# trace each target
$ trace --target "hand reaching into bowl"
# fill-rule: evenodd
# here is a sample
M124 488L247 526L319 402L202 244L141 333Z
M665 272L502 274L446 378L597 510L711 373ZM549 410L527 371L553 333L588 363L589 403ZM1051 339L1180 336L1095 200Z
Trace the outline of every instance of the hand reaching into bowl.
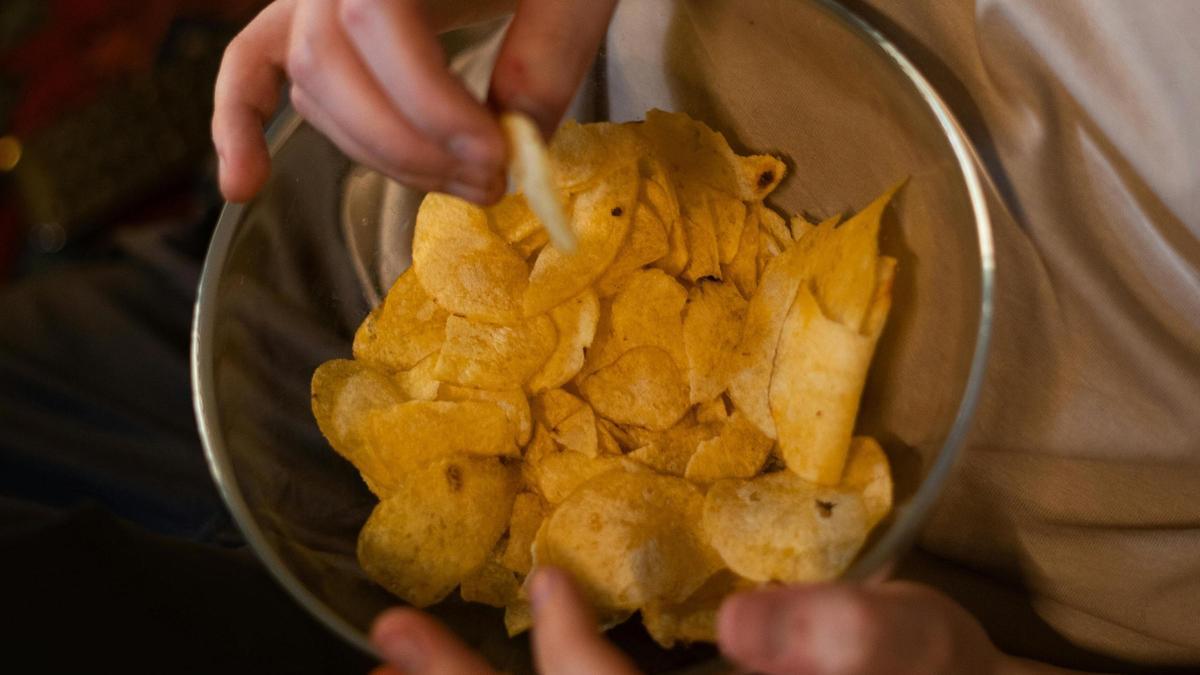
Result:
M212 133L218 155L221 191L230 201L246 201L256 194L269 175L270 163L262 126L275 111L282 85L289 83L291 101L297 111L350 157L412 187L427 191L444 191L481 204L497 200L504 189L505 144L494 115L447 70L437 33L496 14L513 0L275 0L232 41L225 54L216 85ZM488 97L496 108L529 113L547 136L553 131L590 64L617 0L520 0L498 57Z
M863 586L840 584L768 589L735 595L723 604L718 619L719 643L724 656L741 669L773 675L810 674L833 675L930 675L968 673L1003 675L1048 675L1072 672L1006 656L996 649L976 620L949 598L923 585L899 581ZM630 675L638 672L629 659L598 634L594 617L567 575L559 570L546 568L536 571L529 590L534 619L532 642L537 670L544 675ZM378 668L372 675L479 675L495 673L487 663L432 618L410 609L395 609L381 615L374 625L371 639L388 663Z

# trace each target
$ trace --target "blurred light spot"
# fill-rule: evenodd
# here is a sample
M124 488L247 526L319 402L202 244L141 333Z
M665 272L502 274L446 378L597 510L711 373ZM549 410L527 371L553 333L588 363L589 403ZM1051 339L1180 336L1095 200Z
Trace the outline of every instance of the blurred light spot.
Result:
M39 250L45 253L55 253L61 251L66 242L66 233L63 227L59 223L53 222L47 223L40 223L34 227L33 234L34 241Z
M22 146L19 140L14 136L4 136L0 138L0 171L5 172L12 171L18 164L22 155Z

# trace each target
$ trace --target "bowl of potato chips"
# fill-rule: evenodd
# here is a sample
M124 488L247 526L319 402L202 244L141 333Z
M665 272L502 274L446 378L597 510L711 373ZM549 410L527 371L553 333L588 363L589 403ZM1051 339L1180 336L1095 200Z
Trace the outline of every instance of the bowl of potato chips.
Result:
M292 113L284 113L269 133L275 169L267 189L252 204L227 207L216 230L201 284L192 345L197 417L214 477L248 542L297 600L332 629L367 651L366 630L382 608L405 603L434 613L502 669L527 672L529 613L522 582L536 565L551 564L570 571L615 641L649 671L719 667L712 644L715 612L726 595L761 584L878 579L906 551L951 469L975 405L986 356L993 266L987 213L969 145L946 108L912 65L871 28L833 2L621 2L593 71L548 148L518 119L509 119L513 192L486 209L443 194L417 194L351 162ZM484 88L503 22L454 36L452 63L470 87Z

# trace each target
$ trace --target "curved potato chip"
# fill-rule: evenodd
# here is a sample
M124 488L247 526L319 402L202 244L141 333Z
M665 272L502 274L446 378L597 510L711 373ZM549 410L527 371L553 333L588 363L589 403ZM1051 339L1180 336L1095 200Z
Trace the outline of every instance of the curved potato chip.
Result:
M357 466L368 459L362 448L361 420L369 411L389 408L408 399L397 382L385 372L361 361L338 359L322 363L313 374L311 385L311 407L320 430L336 451Z
M517 601L520 589L520 583L512 571L489 559L480 567L462 579L459 591L462 599L468 602L475 602L501 608Z
M486 456L518 456L514 427L502 409L494 403L483 401L446 402L442 401L409 401L386 408L366 410L358 422L363 444L362 455L369 459L362 465L356 464L374 492L382 497L394 490L406 476L421 467L448 455L463 453Z
M660 472L682 477L691 458L700 444L716 437L720 431L720 426L708 423L699 424L688 415L666 431L653 431L637 428L630 428L629 433L640 445L627 456Z
M523 307L526 317L539 315L579 294L608 268L623 243L630 226L638 195L638 179L636 162L628 162L609 173L607 178L577 196L572 213L572 225L578 237L577 251L569 254L552 247L543 248L536 259L523 296Z
M531 208L524 194L515 193L506 195L495 204L484 209L489 227L507 243L513 245L540 232L545 233L544 229Z
M692 282L708 277L719 279L721 275L716 226L709 196L701 185L677 181L675 185L680 205L682 226L687 241L689 260L681 276Z
M628 351L613 363L588 377L580 384L580 392L597 413L615 422L634 425L653 430L664 430L675 424L687 412L689 405L686 381L668 353L656 347L637 347Z
M444 599L460 581L482 565L504 531L518 484L517 470L504 466L498 459L457 456L441 458L406 475L393 494L378 504L360 532L357 549L358 559L368 576L413 606L425 607Z
M745 580L728 570L720 570L707 580L695 593L682 603L651 603L641 609L642 620L649 634L663 648L669 649L679 642L716 642L716 617L723 600L734 593L751 588L755 585Z
M590 457L577 452L565 451L559 447L545 428L536 424L531 444L526 448L522 470L525 480L550 504L559 504L581 485L599 475L622 466L622 458L609 455Z
M733 374L734 354L741 336L741 329L746 316L748 304L733 284L703 281L691 289L683 312L682 337L690 390L690 403L698 403L716 398L725 391Z
M868 530L866 514L861 498L853 493L817 486L787 471L781 471L746 480L731 479L718 481L710 487L704 503L703 524L710 543L733 572L753 581L810 582L832 579L845 570L865 541Z
M757 209L753 204L747 211L736 255L723 269L724 277L736 286L739 291L745 298L750 298L757 286L759 245L760 236Z
M552 389L540 393L533 400L532 408L535 419L549 429L553 429L570 416L586 406L582 400L573 394L562 389Z
M526 576L532 568L532 545L537 531L549 510L548 504L537 494L532 492L521 492L516 497L513 503L508 539L500 563L510 571Z
M682 311L687 300L687 291L674 279L659 269L645 269L633 273L618 294L613 298L605 322L603 314L597 330L597 335L579 374L584 377L613 363L632 348L644 346L655 347L667 352L681 371L687 367L687 358L684 353L683 340Z
M710 423L723 424L729 419L729 412L727 408L723 397L717 397L709 401L697 404L695 414L697 423Z
M494 403L502 409L516 431L516 444L523 446L530 441L532 429L532 416L529 402L522 389L493 390L475 389L441 382L436 398L445 401L488 401Z
M662 269L672 276L679 276L687 266L689 254L688 244L681 220L679 203L673 184L660 162L651 158L644 158L643 163L645 177L642 184L645 203L649 205L658 217L667 236L668 248L664 256L653 263L655 267Z
M617 293L626 282L631 274L663 257L668 251L668 238L664 225L655 212L639 201L626 241L606 271L595 281L596 291L601 297L608 297Z
M596 419L591 406L584 405L577 411L556 425L553 431L553 439L565 449L579 453L589 457L596 457L598 453L598 440Z
M525 194L528 204L548 233L556 248L568 252L574 252L576 245L575 233L569 228L559 195L556 189L553 167L539 130L534 122L527 114L519 112L505 112L500 117L499 121L508 142L510 154L509 171L513 183Z
M516 325L498 325L478 322L452 315L446 321L446 339L440 352L435 374L441 380L483 389L509 389L522 387L547 361L554 350L557 342L557 333L552 321L547 316L538 316Z
M444 338L444 324L448 315L421 286L411 266L394 283L380 306L371 311L356 331L353 342L353 352L356 359L377 363L392 369L408 369L438 350Z
M839 489L856 492L861 496L867 514L868 528L872 527L885 517L891 509L893 501L893 481L887 456L877 441L871 437L861 436L852 439Z
M394 373L394 379L406 398L412 400L433 400L437 398L438 391L442 384L434 375L439 354L433 353L424 358L409 370L404 370Z
M582 124L569 119L561 125L552 138L548 150L554 175L560 190L573 191L605 177L642 152L640 142L633 125L606 122Z
M788 228L786 219L771 207L759 202L754 208L757 213L760 227L774 242L776 249L773 254L777 254L783 250L789 248L793 242L792 233Z
M600 304L595 292L589 288L581 294L551 310L550 317L557 331L557 342L553 352L543 366L529 381L529 390L535 393L560 387L570 381L584 365L585 351L592 345L600 315Z
M422 287L447 311L475 320L499 323L513 323L521 316L521 300L528 284L529 268L527 263L488 227L487 217L482 209L456 197L438 193L430 193L424 199L417 213L413 242L413 267Z
M738 198L718 193L710 193L708 197L713 216L714 228L718 246L720 264L729 264L736 255L742 238L742 234L747 217L747 205Z
M688 597L721 565L697 528L704 499L701 493L684 480L654 473L616 470L604 474L581 486L546 519L534 542L534 565L556 565L570 573L586 596L602 609L633 609L655 601L680 602Z
M722 428L719 436L703 441L697 445L686 466L683 476L694 483L705 484L724 478L749 478L759 473L773 446L773 442L763 434L739 412L735 411Z

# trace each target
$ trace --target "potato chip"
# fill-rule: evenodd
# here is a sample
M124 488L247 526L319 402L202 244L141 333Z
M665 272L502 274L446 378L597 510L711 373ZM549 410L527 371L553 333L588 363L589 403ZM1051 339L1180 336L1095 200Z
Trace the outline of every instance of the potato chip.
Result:
M356 331L353 344L353 352L356 359L377 363L393 370L411 369L423 359L438 350L444 339L444 326L448 313L436 304L421 286L411 266L393 284L382 304L371 312Z
M586 378L580 385L581 393L599 415L622 424L630 424L654 430L667 429L678 421L686 412L689 406L687 382L667 352L655 347L637 347L628 351L615 362Z
M446 456L463 453L488 456L519 456L514 427L502 409L494 403L483 401L446 402L442 401L410 401L380 409L368 409L355 420L362 443L358 461L352 458L374 493L382 497L392 492L406 476L423 466Z
M597 418L598 429L602 430L616 442L619 449L619 454L623 454L638 447L642 444L634 438L631 434L619 425L614 422L601 418Z
M856 494L815 485L787 471L779 471L747 480L731 479L718 481L710 487L704 503L703 524L709 541L732 571L748 579L761 582L772 581L788 583L821 581L833 578L846 569L864 542L868 531L866 511L861 498Z
M529 442L532 430L532 416L529 402L522 390L518 389L496 390L475 389L446 383L441 383L436 398L445 401L488 401L494 403L501 408L515 429L517 444L522 446Z
M430 193L424 199L417 213L413 242L413 268L421 285L438 304L450 312L475 320L499 323L514 323L521 316L521 303L527 287L530 271L527 263L488 227L487 217L482 209L461 199L440 193Z
M684 352L681 314L687 299L687 291L675 280L658 269L646 269L631 274L622 290L612 299L606 318L603 312L592 347L579 374L584 377L615 362L619 357L635 347L645 346L656 347L667 352L681 370L687 367L687 358Z
M817 223L811 222L803 216L799 214L795 214L788 220L788 225L792 241L798 241L819 226ZM831 226L836 226L841 216L835 216L831 222Z
M688 462L683 476L694 483L705 484L724 478L749 478L759 473L773 446L773 442L763 434L739 412L735 411L722 428L719 436L700 442Z
M708 197L716 235L720 264L729 264L735 257L742 238L742 234L747 217L747 205L737 198L719 193L710 193Z
M586 595L600 608L631 610L655 601L680 602L692 594L721 564L703 539L698 526L704 499L701 493L684 480L651 472L633 472L618 470L606 473L581 486L546 519L534 542L534 565L557 565L571 574Z
M758 221L758 210L752 205L747 211L736 255L723 269L723 278L735 285L744 298L750 298L757 285L758 270L757 263L759 252L759 241L760 235Z
M551 319L545 316L538 316L516 325L498 325L473 321L452 315L446 321L446 339L440 352L435 374L441 380L483 389L509 389L522 387L548 360L557 345L557 332Z
M552 435L555 441L566 450L574 451L590 457L596 457L599 453L596 419L592 407L585 405L578 410L557 424L552 431Z
M552 163L537 126L528 115L518 112L504 112L498 121L505 133L509 148L509 172L512 181L525 196L530 208L536 215L547 231L556 248L565 252L574 252L577 244L575 234L569 227L558 192Z
M557 342L553 352L541 368L529 381L528 388L535 393L560 387L570 381L580 370L584 364L585 352L593 343L600 315L600 304L595 292L588 288L579 295L551 310L549 315L557 331Z
M745 320L748 304L732 283L702 281L690 290L683 314L682 336L690 391L690 402L694 404L720 396L726 389L733 374L734 361L731 357L737 348L740 338L740 328Z
M654 211L663 225L667 237L668 249L664 255L652 264L672 276L679 276L687 265L689 254L688 244L681 220L679 203L672 183L660 163L650 158L645 158L642 164L646 169L644 172L645 178L642 185L644 202Z
M609 455L590 457L580 453L561 449L553 439L549 431L540 425L535 425L533 439L526 449L522 469L525 480L550 504L559 504L583 484L601 474L622 467L622 458Z
M530 206L524 194L514 193L505 195L495 204L484 209L489 227L507 243L513 245L540 232L545 233L545 230Z
M697 404L695 411L695 415L697 423L706 423L723 424L729 419L729 412L723 397L719 396L711 400Z
M570 416L586 406L587 404L576 396L562 389L552 389L539 394L534 398L532 406L534 417L548 429L553 429Z
M716 225L708 195L699 185L685 182L676 182L676 190L680 204L682 225L687 242L689 259L682 276L689 281L695 282L699 279L708 277L720 279L721 274Z
M334 449L357 467L370 460L362 444L361 421L370 411L389 408L408 399L395 380L384 371L360 361L338 359L322 363L314 373L311 385L311 407L319 428Z
M507 543L499 563L511 571L521 575L527 575L532 567L532 557L531 548L537 531L549 510L548 504L537 494L532 492L521 492L516 497L513 503Z
M513 250L517 252L521 258L528 261L532 259L540 250L546 246L549 240L548 234L542 229L539 230L520 240L512 244Z
M520 582L512 571L492 560L488 560L480 567L462 579L459 591L463 601L480 603L500 608L505 607L516 601L520 590Z
M761 230L768 234L774 242L777 250L773 253L776 254L789 247L794 241L788 228L786 219L776 211L767 205L759 203L755 205Z
M442 384L434 375L438 358L438 354L436 352L425 357L409 370L398 371L393 374L393 378L397 385L403 393L406 399L413 400L435 400Z
M623 168L624 164L641 153L641 142L634 130L634 125L603 122L582 125L573 120L568 120L559 127L550 143L549 155L559 190L573 192Z
M718 611L724 599L733 593L753 587L753 583L742 579L728 570L720 570L708 579L695 593L682 603L652 603L642 608L641 613L643 622L649 634L662 648L669 649L679 642L689 643L705 641L716 642L716 620Z
M720 431L720 425L709 423L699 424L690 414L666 431L654 431L633 427L629 428L629 435L636 441L637 447L627 455L631 459L635 460L660 472L682 477L691 458L699 444L718 435Z
M879 443L871 437L859 436L852 439L839 489L855 492L861 496L867 514L868 528L872 527L885 517L891 509L893 500L893 485L891 472L887 457Z
M610 266L595 282L597 293L602 297L609 297L617 293L634 272L662 258L668 251L668 235L662 222L654 211L643 203L639 202L625 243Z
M659 110L649 110L644 122L638 130L658 157L662 159L673 173L701 183L713 189L723 191L746 202L760 201L776 187L786 172L786 166L779 159L766 155L742 157L735 154L724 137L704 124L681 113L670 113Z
M597 434L598 454L605 455L614 455L618 456L624 454L624 450L613 434L602 424L606 420L597 419L596 430Z
M437 602L450 593L459 582L483 564L508 524L511 505L518 488L518 472L495 458L453 456L443 458L406 473L393 494L378 504L360 532L357 550L359 561L369 577L415 607L425 607Z
M578 237L578 249L573 253L567 254L554 247L543 248L534 263L522 300L525 316L534 316L545 312L579 294L604 272L612 262L624 241L630 225L637 201L639 184L636 163L629 162L610 173L608 178L578 195L572 213L572 226Z
M531 628L533 623L532 612L529 604L523 601L519 601L509 605L506 609L504 616L504 622L507 633L510 638L521 634L527 631Z

